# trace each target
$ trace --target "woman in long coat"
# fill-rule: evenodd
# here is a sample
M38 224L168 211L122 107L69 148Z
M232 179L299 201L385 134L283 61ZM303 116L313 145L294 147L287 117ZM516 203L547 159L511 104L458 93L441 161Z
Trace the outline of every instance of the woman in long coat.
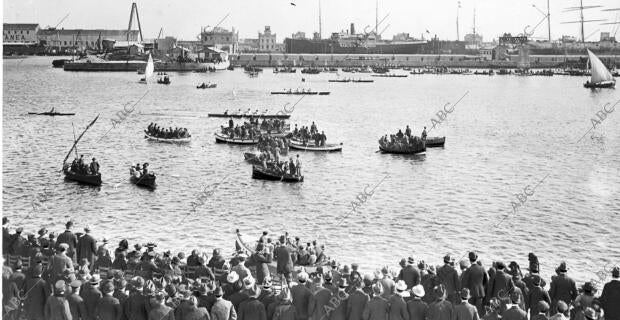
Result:
M262 284L264 279L270 275L268 264L271 263L273 258L271 253L267 252L264 247L263 243L259 243L256 248L256 252L253 257L253 260L256 264L256 276L258 284Z

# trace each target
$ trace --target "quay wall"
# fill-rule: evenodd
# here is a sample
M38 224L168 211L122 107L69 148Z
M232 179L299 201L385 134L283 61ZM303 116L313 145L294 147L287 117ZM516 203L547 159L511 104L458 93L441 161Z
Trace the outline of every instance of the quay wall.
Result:
M238 66L244 66L249 65L263 67L289 66L302 67L358 67L380 65L387 65L405 67L414 67L419 68L428 66L435 67L490 68L517 68L519 64L519 56L512 56L507 60L485 60L478 56L462 55L441 55L435 54L421 55L415 54L385 55L350 54L293 54L276 53L272 54L242 54L230 56L231 64ZM567 64L574 64L581 67L585 67L588 55L529 55L530 68L551 68L560 67ZM620 67L620 55L603 55L599 57L606 63Z

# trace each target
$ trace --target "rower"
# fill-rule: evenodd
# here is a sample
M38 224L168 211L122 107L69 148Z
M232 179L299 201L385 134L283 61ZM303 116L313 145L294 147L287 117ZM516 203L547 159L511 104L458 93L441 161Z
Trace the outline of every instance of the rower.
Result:
M96 157L93 157L91 162L90 167L91 174L95 175L99 173L99 165L95 158Z
M301 164L302 166L301 157L300 159L299 154L297 154L296 159L295 167L296 167L298 177L299 176L301 176Z

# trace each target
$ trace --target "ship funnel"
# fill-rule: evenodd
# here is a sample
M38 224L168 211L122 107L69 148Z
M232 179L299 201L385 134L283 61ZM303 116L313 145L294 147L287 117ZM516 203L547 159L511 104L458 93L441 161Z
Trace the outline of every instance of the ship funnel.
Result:
M351 23L350 26L350 33L351 35L355 35L355 30L354 23Z

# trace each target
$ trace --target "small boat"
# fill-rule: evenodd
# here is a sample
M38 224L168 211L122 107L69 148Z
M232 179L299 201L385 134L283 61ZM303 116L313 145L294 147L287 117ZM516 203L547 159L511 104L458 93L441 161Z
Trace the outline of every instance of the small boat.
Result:
M317 68L305 68L301 70L301 73L308 74L317 74L321 73L321 69Z
M309 151L328 152L342 151L343 146L342 142L338 144L327 144L323 146L317 146L314 144L305 143L305 144L301 143L297 143L292 141L289 145L290 148L293 149Z
M163 138L152 136L145 132L145 138L152 141L167 143L189 143L191 140L191 136L186 138Z
M149 173L145 175L138 176L134 173L130 173L130 182L136 185L151 188L155 188L156 186L156 175L153 173Z
M373 74L370 76L377 77L388 77L393 78L391 77L400 78L408 77L408 75L406 74Z
M418 143L414 146L408 145L401 143L396 143L388 145L379 143L379 148L383 153L406 154L415 154L422 153L426 151L426 144L424 140L418 139Z
M252 172L252 179L258 179L274 181L293 182L303 182L304 178L303 176L293 175L283 173L279 172L274 168L264 168L261 166L253 165Z
M258 138L254 139L250 139L232 138L230 136L219 133L215 133L215 137L216 143L224 143L233 144L250 145L257 144L258 142Z
M87 174L76 172L71 170L71 165L66 162L71 153L75 148L76 152L76 159L77 157L77 150L76 148L77 144L89 128L96 122L100 115L97 116L84 130L74 141L74 143L66 156L63 161L63 171L66 180L76 181L77 182L92 185L98 186L102 184L101 173L99 172L96 174Z
M213 83L207 83L209 84L202 83L202 84L197 86L196 88L199 89L216 88L217 86L217 84Z
M445 136L443 137L427 137L426 140L426 146L427 148L438 147L444 147L445 141Z
M320 92L314 91L303 91L305 90L299 91L295 91L289 90L287 91L274 91L270 93L273 95L328 95L331 93L327 91L318 91Z
M68 61L72 61L69 59L57 59L52 61L52 64L54 68L63 68L64 64Z
M165 84L167 85L171 83L170 78L168 76L164 76L164 77L157 80L157 83L160 84Z
M283 119L287 119L291 117L291 115L289 114L252 114L246 113L240 114L218 113L208 113L208 117L230 118L244 118L255 117L268 119L272 118Z
M149 52L149 55L147 63L144 70L138 70L138 74L144 74L144 78L140 79L139 83L146 84L148 83L148 79L153 75L154 71L154 63L151 55Z
M611 73L605 66L597 56L592 53L589 49L587 49L591 70L591 79L585 83L584 82L584 87L589 88L611 88L615 87L615 83L616 81Z
M44 112L40 113L34 112L28 112L29 115L39 115L56 116L72 116L76 114L74 113L63 113L51 111L49 112Z
M261 161L260 161L257 154L248 152L245 152L244 155L244 159L250 163L254 165L259 165L263 162Z

